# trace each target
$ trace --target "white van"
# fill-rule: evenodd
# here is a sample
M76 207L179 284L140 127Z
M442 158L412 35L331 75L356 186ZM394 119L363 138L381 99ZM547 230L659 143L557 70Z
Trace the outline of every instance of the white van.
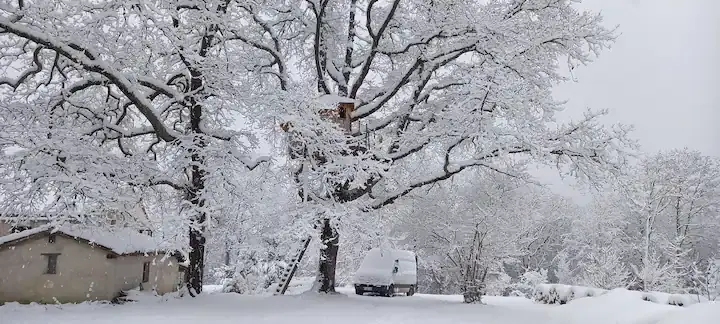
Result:
M353 282L355 288L356 294L361 295L368 293L378 294L390 297L397 293L406 293L407 296L412 296L417 290L417 257L415 253L411 251L388 249L374 248L367 253L360 267L356 272Z

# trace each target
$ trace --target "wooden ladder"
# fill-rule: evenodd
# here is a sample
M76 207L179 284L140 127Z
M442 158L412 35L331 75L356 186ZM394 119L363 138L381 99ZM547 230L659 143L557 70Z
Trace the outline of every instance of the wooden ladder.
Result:
M311 240L312 240L312 236L307 236L301 243L301 248L297 250L296 255L291 259L288 267L284 270L277 287L273 295L282 295L286 292L293 277L308 247Z

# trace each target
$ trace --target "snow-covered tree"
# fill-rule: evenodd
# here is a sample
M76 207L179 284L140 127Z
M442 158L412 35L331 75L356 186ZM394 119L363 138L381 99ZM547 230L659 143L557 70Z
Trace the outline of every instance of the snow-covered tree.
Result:
M691 292L701 295L712 301L714 301L720 298L720 260L716 259L711 260L705 260L702 262L697 262L692 268L692 272L690 275L693 281L693 285Z
M617 196L609 194L605 195L598 194L589 205L581 208L575 208L573 216L568 218L571 225L567 233L563 233L563 251L556 257L556 274L560 283L567 284L575 284L608 289L627 287L630 282L630 270L627 262L633 260L626 255L631 250L632 242L625 231L628 221L627 216L620 207L622 203Z
M627 266L623 261L621 255L622 251L615 246L608 245L591 252L582 260L578 262L578 267L581 269L582 277L580 284L584 286L600 288L606 289L625 288L629 287L631 273Z
M573 265L567 250L563 250L557 254L554 260L553 264L555 268L555 277L559 283L569 285L573 285L577 284L577 268Z
M244 4L241 20L248 23L236 35L247 44L250 54L258 57L257 71L275 80L263 83L262 91L305 89L306 98L329 96L354 105L352 111L339 112L334 119L344 119L345 135L335 134L343 146L361 146L354 149L320 148L319 152L334 152L338 155L324 157L322 163L308 168L308 161L316 160L304 146L312 144L318 133L331 134L330 127L317 123L299 124L300 120L290 118L292 143L301 143L292 154L299 179L317 178L306 174L332 173L337 182L312 195L325 212L311 216L321 223L323 247L320 278L322 291L332 291L338 240L337 220L353 210L379 209L420 188L448 179L469 169L480 168L502 173L522 172L502 164L511 156L560 166L580 177L595 178L610 170L618 170L624 162L627 129L622 127L606 128L598 122L602 112L589 112L579 120L565 124L555 122L555 112L563 106L551 96L551 87L564 80L558 70L558 59L567 59L571 66L588 62L613 40L613 32L602 27L599 15L579 12L569 0L535 1L512 1L346 0L267 1ZM369 164L376 160L377 166L367 170L356 166Z
M493 172L469 172L464 179L454 179L452 183L443 184L423 195L413 195L409 202L415 207L408 212L398 224L398 231L406 231L407 237L416 242L416 248L425 259L432 260L423 270L442 280L431 284L448 289L450 293L464 293L467 302L479 302L487 286L498 283L509 268L516 277L507 277L518 282L523 273L539 269L530 267L537 265L525 261L553 250L548 245L532 243L550 241L544 228L553 226L555 220L561 218L566 211L557 207L558 202L563 200L525 181Z
M523 178L526 171L507 161L530 160L555 166L581 178L596 180L609 171L620 171L625 161L625 150L630 144L625 127L604 127L599 120L604 112L589 112L579 120L559 124L554 115L563 105L552 97L551 88L566 79L557 71L560 58L572 67L587 63L613 41L613 32L601 26L601 16L579 11L570 0L535 1L327 0L286 1L168 0L122 3L101 0L90 4L52 0L25 0L0 4L1 65L7 72L0 82L3 91L1 148L20 147L21 152L3 157L3 187L6 212L26 200L32 208L68 211L85 198L85 205L115 203L118 210L133 202L132 195L172 196L180 203L180 219L189 227L190 289L201 291L207 215L230 215L236 196L222 194L223 183L243 178L243 168L257 165L247 157L254 138L236 129L238 117L264 120L266 110L278 114L289 133L290 163L306 218L303 228L319 232L322 245L318 291L333 291L340 227L360 221L367 211L385 207L420 189L476 168ZM353 109L328 113L338 102Z
M666 276L672 276L679 286L689 285L684 279L689 273L692 265L696 260L711 258L717 254L718 213L720 190L720 162L715 158L705 156L698 152L685 149L659 153L643 159L637 168L623 184L621 191L626 194L627 210L630 215L628 233L639 232L642 237L635 240L640 252L640 264L636 264L636 268L641 269L637 274L651 275L653 278L638 278L639 282L654 282L657 271L670 271Z
M248 158L249 150L255 141L252 135L236 128L238 116L253 117L260 105L248 100L253 94L245 81L254 76L245 70L248 57L234 33L244 27L244 21L237 19L243 7L234 1L182 1L162 0L138 2L96 1L20 0L0 3L0 92L3 99L0 108L0 150L14 149L16 154L2 156L2 213L51 212L58 215L94 213L92 206L100 205L122 210L133 203L129 191L141 195L155 192L148 187L162 186L181 193L175 211L189 228L189 288L198 294L202 288L206 220L226 203L208 195L209 190L235 178L226 176L243 168L255 168L256 162Z
M632 289L661 290L672 292L682 292L694 287L707 267L701 260L713 259L717 253L717 227L718 175L718 160L686 149L668 151L644 157L616 182L608 182L603 189L595 194L591 203L573 214L570 230L563 236L563 252L555 260L559 278L562 283L591 285L599 287L630 284Z

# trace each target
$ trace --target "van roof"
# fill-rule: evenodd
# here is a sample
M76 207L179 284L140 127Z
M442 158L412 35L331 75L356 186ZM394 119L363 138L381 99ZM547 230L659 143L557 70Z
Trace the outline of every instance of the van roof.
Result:
M413 261L415 260L415 253L411 251L394 249L382 248L373 248L367 253L370 254L381 254L387 253L389 252L394 258L395 259L400 259L404 260Z

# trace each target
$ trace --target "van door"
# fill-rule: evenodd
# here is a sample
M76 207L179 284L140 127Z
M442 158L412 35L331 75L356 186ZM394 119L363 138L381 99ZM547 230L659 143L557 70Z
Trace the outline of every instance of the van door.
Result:
M393 275L394 282L397 287L401 287L406 288L410 285L414 285L415 271L412 261L402 260L398 260L397 265L398 271Z

